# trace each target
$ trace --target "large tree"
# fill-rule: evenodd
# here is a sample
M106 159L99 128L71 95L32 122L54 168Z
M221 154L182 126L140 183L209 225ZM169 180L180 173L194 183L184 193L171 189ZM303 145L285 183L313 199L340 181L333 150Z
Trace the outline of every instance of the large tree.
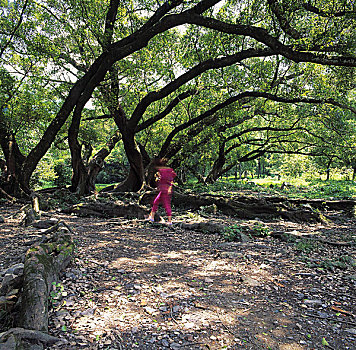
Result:
M273 58L281 62L281 69L276 70L275 80L282 78L284 68L291 62L298 64L308 63L333 67L355 67L355 6L344 1L316 1L312 3L297 0L292 3L269 0L258 0L250 2L209 0L193 1L175 0L162 2L152 1L94 1L81 2L45 1L38 3L28 0L17 4L23 4L22 9L30 8L32 12L23 15L24 11L12 12L6 9L5 14L11 16L18 14L17 25L7 29L1 59L5 62L12 54L11 47L21 48L23 56L29 54L46 57L50 62L49 67L58 69L56 74L63 73L67 68L71 73L70 90L61 89L64 95L58 111L46 127L39 141L26 153L18 147L19 140L12 136L11 143L20 160L18 167L14 169L16 181L25 192L29 192L29 180L38 163L52 145L60 130L70 117L69 139L75 176L74 191L84 181L80 174L88 171L82 165L81 145L77 143L84 108L96 91L111 79L110 84L113 88L111 105L107 105L108 112L118 125L130 165L129 177L120 188L127 190L139 190L144 182L144 164L142 154L137 141L146 130L172 117L186 95L192 94L195 100L204 95L199 114L212 109L220 103L243 92L240 86L232 84L233 70L243 72L247 84L251 75L250 62L260 66L259 80L250 81L250 87L266 93L271 87L270 75L263 72ZM209 86L209 74L214 71L221 71L221 78L218 85ZM173 126L168 124L163 133L186 122L191 117L188 113L180 119L176 118ZM46 15L45 26L38 26L36 14L31 18L30 13ZM7 124L0 128L0 137L14 134ZM219 96L208 91L227 90ZM8 153L3 146L6 162L9 163ZM276 91L280 96L289 91Z

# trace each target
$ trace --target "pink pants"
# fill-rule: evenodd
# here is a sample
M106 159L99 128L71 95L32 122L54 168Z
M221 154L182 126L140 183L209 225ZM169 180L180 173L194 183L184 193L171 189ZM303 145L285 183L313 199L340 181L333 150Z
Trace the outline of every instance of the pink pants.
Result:
M167 191L160 191L153 203L152 210L155 213L157 211L158 207L158 205L162 202L167 214L167 216L172 216L172 213L170 201L171 197L168 193Z

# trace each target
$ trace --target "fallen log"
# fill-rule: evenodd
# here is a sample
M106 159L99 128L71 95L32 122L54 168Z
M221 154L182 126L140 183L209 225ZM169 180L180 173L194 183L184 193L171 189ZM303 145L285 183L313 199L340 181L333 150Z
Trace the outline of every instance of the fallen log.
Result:
M24 265L24 273L23 290L21 296L21 307L22 311L17 324L26 329L31 329L48 332L48 298L52 286L52 282L58 280L59 273L70 263L74 249L74 245L72 241L67 227L60 225L58 231L46 242L29 249L26 255Z
M61 211L67 214L74 214L80 216L86 216L84 217L92 216L106 218L118 217L133 218L137 218L142 219L150 212L147 208L138 204L132 203L126 203L121 201L109 202L104 202L96 201L98 202L87 203L83 203L71 206Z
M293 205L308 205L316 209L323 210L353 210L355 209L356 201L352 199L335 200L315 199L286 199L286 202L287 201Z
M237 217L243 219L253 219L257 218L262 219L269 219L280 218L298 222L318 222L322 221L322 217L318 212L314 211L310 207L303 205L299 206L293 205L287 202L272 202L267 198L241 197L236 197L231 199L224 197L219 197L206 195L202 196L190 194L189 195L175 192L172 198L172 203L177 206L193 209L200 209L207 206L216 205L217 209L223 214Z
M21 349L22 344L28 341L31 343L35 342L36 343L44 344L48 346L60 341L60 339L39 331L20 328L12 328L3 334L0 339L0 350ZM34 344L28 344L27 349L40 349L42 345Z
M268 220L275 219L284 219L297 222L322 222L324 219L320 212L314 208L319 209L326 205L333 208L342 207L344 203L348 208L352 207L353 201L344 201L341 203L337 201L307 200L291 200L281 197L262 198L242 196L230 198L225 196L207 195L208 194L198 195L187 193L174 192L172 199L172 204L177 207L194 210L211 211L211 208L215 208L223 214L249 220L255 218ZM157 193L156 191L146 191L139 199L139 204L117 200L111 200L107 198L91 202L73 205L61 211L68 214L72 213L81 216L93 216L106 218L119 217L143 219L148 214L149 210L146 206L151 206L153 200Z
M57 231L37 245L30 248L26 254L23 269L23 275L18 277L22 282L20 290L17 296L17 302L12 311L12 315L13 323L15 327L2 334L0 341L0 349L12 350L21 349L38 350L43 349L43 344L50 344L57 339L48 335L48 320L49 298L52 286L52 282L58 281L60 272L68 265L72 257L74 250L74 244L71 239L70 231L65 224L60 222L56 227ZM12 288L9 283L3 286L5 292Z

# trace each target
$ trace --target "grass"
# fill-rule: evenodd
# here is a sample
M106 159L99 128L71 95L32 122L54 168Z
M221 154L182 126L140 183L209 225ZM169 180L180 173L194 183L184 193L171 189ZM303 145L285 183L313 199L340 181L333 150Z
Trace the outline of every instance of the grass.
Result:
M116 185L119 183L115 183L111 184L95 184L95 188L97 192L98 192L104 188L109 186L112 185Z
M286 191L289 192L289 196L296 198L305 198L314 199L318 198L333 199L348 199L356 197L356 185L353 181L339 180L332 180L326 181L313 179L311 180L305 180L306 184L304 185L295 185L291 181L292 187L287 189Z
M232 177L220 179L213 184L206 185L190 180L184 185L185 189L189 189L194 192L220 195L243 191L250 191L272 195L282 195L291 198L303 198L314 199L318 198L331 199L347 199L356 198L356 182L348 180L328 180L297 178L282 178L279 180L270 177L257 179L236 179ZM110 184L96 184L96 190L99 191ZM281 189L283 183L288 185Z
M266 193L272 195L282 195L291 198L303 198L314 199L318 198L329 199L350 199L356 197L356 183L349 180L328 180L297 178L286 178L278 180L274 178L248 179L234 179L233 177L221 179L210 185L206 185L190 182L185 186L196 192L202 192L212 194L226 194L230 192L245 191L251 191L259 193ZM288 184L282 188L283 183Z

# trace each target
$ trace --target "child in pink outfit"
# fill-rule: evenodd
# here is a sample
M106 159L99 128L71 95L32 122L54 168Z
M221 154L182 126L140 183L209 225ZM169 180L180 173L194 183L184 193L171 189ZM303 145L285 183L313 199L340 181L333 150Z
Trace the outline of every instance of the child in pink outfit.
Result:
M173 169L166 166L166 159L156 159L155 162L155 166L159 173L159 181L158 185L159 193L154 200L153 204L152 209L147 220L154 221L154 217L160 203L162 203L166 211L168 219L168 224L171 225L172 223L171 197L173 180L177 176Z

